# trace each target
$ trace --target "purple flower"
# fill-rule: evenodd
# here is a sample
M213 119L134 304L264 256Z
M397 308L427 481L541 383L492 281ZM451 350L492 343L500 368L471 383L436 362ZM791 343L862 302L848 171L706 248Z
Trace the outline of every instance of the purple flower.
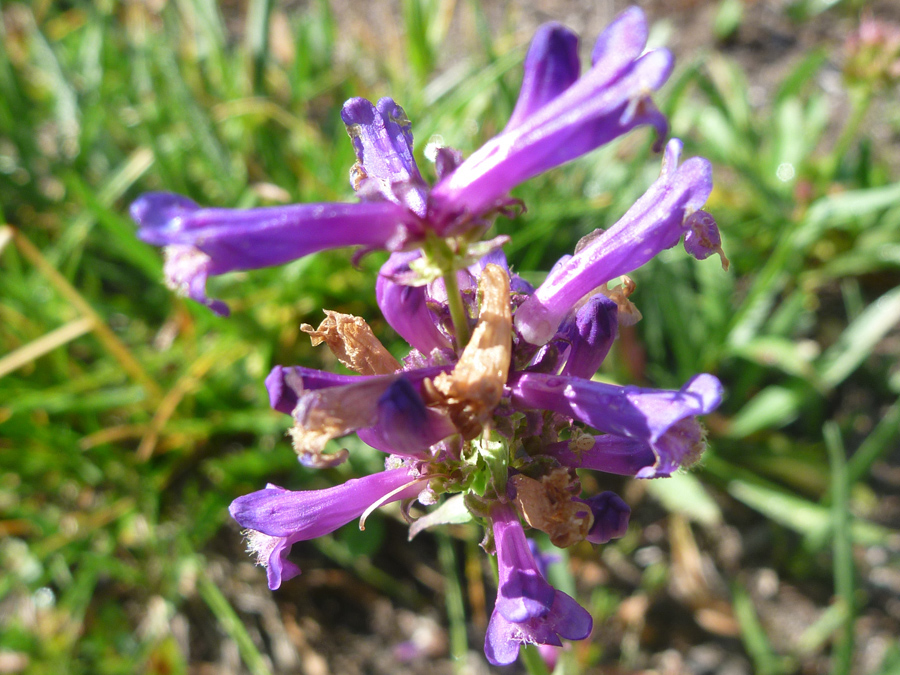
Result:
M269 589L278 589L282 582L300 574L300 568L286 559L293 544L325 535L361 516L368 510L391 502L415 497L421 488L407 470L402 468L389 470L362 478L349 480L342 485L321 490L293 492L270 484L266 488L238 498L232 502L228 512L246 531L248 549L257 556L258 563L266 567Z
M386 248L397 234L400 221L406 212L402 207L386 202L347 204L324 203L248 209L202 208L188 198L169 193L146 193L131 205L130 214L139 227L138 236L144 241L165 248L167 258L165 268L166 279L170 286L223 315L229 314L225 303L207 298L205 287L207 278L228 272L279 265L315 252L333 248L359 245L371 248Z
M589 613L569 596L553 588L544 578L532 554L517 515L509 505L496 505L491 514L499 571L499 583L497 600L487 630L484 653L493 665L507 665L516 660L521 644L547 644L561 646L560 638L579 640L587 637L592 627L592 619Z
M394 374L371 376L339 375L307 368L276 366L265 380L273 409L292 415L295 421L291 434L301 463L311 467L333 466L346 459L346 451L332 455L322 455L326 441L359 431L360 438L373 447L394 454L421 457L430 446L455 433L455 429L444 414L426 407L420 393L423 380L436 376L447 369L442 367L422 368Z
M696 460L704 445L704 434L695 417L712 411L720 404L722 393L721 383L712 375L704 374L696 376L677 391L644 389L632 386L621 387L579 378L554 376L535 373L521 373L510 376L509 387L513 408L549 410L572 418L599 430L639 442L638 450L649 445L657 459L654 466L643 467L636 475L641 478L667 476L683 464Z
M715 225L711 218L696 220L688 218L704 205L712 189L711 166L707 160L696 157L689 159L679 166L682 144L678 139L673 139L667 144L660 177L620 220L563 263L556 265L544 282L516 313L516 327L525 340L540 346L553 336L564 317L579 300L603 284L643 265L661 251L676 245L681 237L695 224L702 227L708 239ZM697 249L689 244L690 253Z

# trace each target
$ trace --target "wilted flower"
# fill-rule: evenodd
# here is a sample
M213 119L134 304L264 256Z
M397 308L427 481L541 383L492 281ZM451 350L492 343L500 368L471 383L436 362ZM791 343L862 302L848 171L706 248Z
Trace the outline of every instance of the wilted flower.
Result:
M499 591L486 636L485 653L492 664L511 664L523 644L561 645L561 638L583 639L591 632L592 618L574 599L550 586L522 526L542 531L560 548L585 540L601 544L626 533L630 508L612 492L582 497L577 468L645 478L663 477L696 461L705 447L705 433L697 418L719 406L722 386L713 375L700 374L675 391L606 384L592 379L611 347L619 328L641 318L629 299L635 284L625 275L683 239L688 253L701 260L716 252L727 265L714 219L702 209L712 188L710 163L698 157L680 163L681 143L675 138L667 143L660 177L613 227L586 237L572 255L562 257L537 290L511 271L498 241L480 242L494 215L514 206L508 191L524 180L583 154L639 125L650 124L663 136L667 124L648 96L670 75L672 57L666 49L643 53L647 29L640 9L625 11L600 37L594 49L591 69L580 78L576 35L556 23L540 28L528 53L521 93L507 128L466 160L447 147L437 151L438 184L427 187L413 159L410 120L393 100L350 99L341 111L358 159L350 175L360 203L293 206L240 211L201 208L184 197L153 192L131 206L143 239L167 247L169 282L219 312L225 306L205 296L207 276L279 263L324 248L351 245L392 250L378 277L375 297L387 322L412 346L407 356L397 362L361 318L329 311L320 326L302 325L315 344L324 343L355 375L338 375L299 366L276 366L265 381L273 408L293 417L292 439L300 461L311 467L331 467L345 460L348 451L326 452L327 443L352 433L386 455L386 471L320 491L291 492L272 486L235 500L230 513L246 530L250 549L267 569L271 589L300 572L286 557L294 543L325 534L385 503L402 500L406 516L412 501L438 506L411 530L468 517L486 526L485 549L498 557Z

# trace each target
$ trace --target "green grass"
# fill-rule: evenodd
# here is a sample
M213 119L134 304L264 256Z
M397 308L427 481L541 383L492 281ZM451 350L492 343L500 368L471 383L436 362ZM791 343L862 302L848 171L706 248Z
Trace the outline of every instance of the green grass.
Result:
M241 555L239 534L226 515L229 501L270 481L296 489L321 487L377 468L382 458L354 445L349 465L320 474L300 468L284 436L286 417L269 410L262 381L275 363L334 367L328 355L312 349L297 327L327 307L364 316L396 354L402 349L374 306L373 274L385 257L374 253L354 269L346 252L328 252L275 269L227 276L210 283L234 312L227 321L173 295L162 285L160 252L137 240L126 207L145 190L179 191L206 205L234 206L353 199L347 176L354 156L337 112L347 97L393 95L412 118L422 172L434 176L421 151L433 133L469 153L503 126L515 100L526 39L511 26L492 26L478 4L408 0L402 6L403 44L383 55L373 43L349 41L326 0L287 16L276 2L251 0L242 16L209 0L164 3L3 3L0 42L0 218L13 227L0 230L0 648L19 654L33 673L186 672L198 663L168 626L173 616L189 617L235 647L248 673L276 672L264 640L230 581L208 571L215 561ZM724 524L762 528L773 541L764 559L742 561L748 567L769 567L831 609L792 650L776 646L746 587L747 570L728 569L726 601L736 617L742 646L730 645L760 672L786 673L834 652L834 672L852 672L855 616L884 611L878 594L852 561L873 548L898 564L897 521L877 523L886 487L871 477L879 461L897 465L900 295L900 176L876 143L875 124L897 133L896 91L845 82L837 99L820 85L841 45L827 43L802 55L761 105L750 101L745 67L722 47L685 55L659 100L688 151L713 160L717 186L707 206L720 223L732 269L724 273L713 259L697 263L673 248L634 274L642 319L603 366L608 378L674 388L699 371L715 372L727 386L725 406L709 419L711 450L681 491L650 489L661 508L687 516L711 541ZM506 251L517 270L538 276L589 231L613 223L659 172L647 131L642 131L516 189L529 212L495 227L514 236ZM377 565L379 547L391 532L374 518L364 535L339 533L309 547L398 604L424 611L428 594ZM441 573L468 570L446 587L451 649L458 662L468 649L463 609L478 610L468 569L474 552L441 537L432 565ZM578 648L563 660L567 673L636 653L628 644L613 650L598 644ZM804 2L793 5L797 22L820 16L852 24L857 2ZM452 15L478 47L450 64L442 58ZM597 616L615 615L609 604L663 592L646 586L612 585ZM753 7L725 1L718 29L732 35ZM640 546L633 533L610 548L627 558ZM598 553L577 548L572 558L594 561ZM469 627L469 649L482 638ZM872 119L875 106L894 114ZM898 660L888 652L882 673Z

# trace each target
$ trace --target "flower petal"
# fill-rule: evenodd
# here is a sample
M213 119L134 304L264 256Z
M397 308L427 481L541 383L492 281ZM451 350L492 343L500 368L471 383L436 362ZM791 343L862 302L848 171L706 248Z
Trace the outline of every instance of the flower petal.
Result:
M515 108L506 126L506 131L514 128L535 111L564 91L577 80L580 72L580 64L578 56L578 36L559 23L549 23L541 26L535 34L524 63L524 76Z
M376 190L384 199L402 204L421 216L425 213L425 187L412 153L413 141L410 122L403 109L392 98L381 98L376 106L364 98L352 98L344 104L341 115L351 139L359 162L353 171L353 187L364 195L369 190Z

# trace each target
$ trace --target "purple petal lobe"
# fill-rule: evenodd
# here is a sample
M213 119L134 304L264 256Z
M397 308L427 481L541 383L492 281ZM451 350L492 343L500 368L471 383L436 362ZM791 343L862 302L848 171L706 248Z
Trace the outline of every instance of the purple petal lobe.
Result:
M594 523L585 539L596 544L606 543L612 539L621 537L627 532L631 509L616 493L607 491L583 500L591 509L594 519Z
M646 44L648 34L645 16L642 10L637 7L630 7L624 11L601 33L596 42L591 55L591 61L594 68L603 68L608 74L607 79L612 79L617 75L632 61L640 56Z
M403 204L421 216L425 211L425 198L424 185L412 153L413 140L410 122L402 108L390 98L382 98L376 106L364 98L352 98L345 103L341 115L352 141L358 159L353 188L364 194L371 188L387 200Z
M592 628L592 619L589 613L567 594L556 591L552 606L546 615L521 622L512 622L507 619L495 608L488 626L485 643L485 655L492 665L508 665L514 662L522 644L540 644L562 646L560 637L575 640L585 639L590 633Z
M549 23L540 27L534 37L525 60L523 81L515 108L505 130L514 128L535 111L564 91L578 79L580 68L578 56L578 37L568 29L558 23Z

